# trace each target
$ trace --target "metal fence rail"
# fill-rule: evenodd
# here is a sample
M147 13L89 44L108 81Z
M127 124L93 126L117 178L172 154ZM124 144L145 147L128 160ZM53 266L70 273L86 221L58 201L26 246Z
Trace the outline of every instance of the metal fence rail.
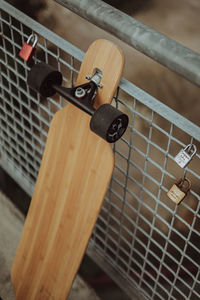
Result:
M121 82L115 98L115 104L130 115L130 124L126 134L113 148L115 155L115 170L97 222L88 247L87 252L122 288L131 298L135 293L139 299L171 299L175 300L190 299L194 300L199 299L200 285L199 253L200 237L200 190L199 186L200 174L200 157L199 152L184 171L178 167L174 161L174 157L185 144L193 143L199 146L200 138L200 128L179 115L163 104L123 78ZM65 101L60 97L48 98L45 103L41 101L40 96L29 89L26 83L28 68L26 64L18 55L21 46L32 31L39 35L39 42L36 53L36 60L41 60L47 62L60 70L64 75L65 84L70 86L74 84L84 54L76 48L39 24L29 18L5 2L1 0L0 21L0 132L1 157L0 164L21 186L28 194L32 194L40 163L51 118L56 111L65 105ZM165 195L176 179L185 175L192 181L192 189L183 202L177 206Z
M106 31L109 32L136 49L155 60L161 64L176 72L188 80L200 86L200 75L199 71L200 67L200 56L196 53L185 47L177 42L158 32L120 11L107 4L103 1L95 0L54 0L57 2Z

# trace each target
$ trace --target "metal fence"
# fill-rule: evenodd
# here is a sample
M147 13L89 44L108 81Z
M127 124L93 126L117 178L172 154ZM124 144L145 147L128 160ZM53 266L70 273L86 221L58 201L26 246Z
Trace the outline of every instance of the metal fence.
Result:
M199 186L200 172L200 157L199 152L185 170L181 170L174 161L174 157L181 148L190 143L195 144L198 148L200 140L200 128L193 124L122 77L115 99L114 103L129 114L130 118L129 127L124 137L114 145L115 167L111 182L89 244L87 252L119 285L131 297L136 294L139 299L172 299L176 300L189 299L195 300L199 299L200 287L200 271L199 267L200 257L199 249L200 241L200 190ZM49 125L54 113L66 104L62 97L48 98L44 103L39 95L29 89L26 82L28 66L18 55L22 44L33 31L39 35L39 41L35 55L36 59L44 61L59 69L64 75L65 84L69 86L74 84L84 53L47 29L34 21L5 2L1 0L0 7L0 132L1 157L0 164L28 194L32 195L47 135ZM192 188L185 200L178 206L165 195L176 179L181 176L187 176L192 182Z

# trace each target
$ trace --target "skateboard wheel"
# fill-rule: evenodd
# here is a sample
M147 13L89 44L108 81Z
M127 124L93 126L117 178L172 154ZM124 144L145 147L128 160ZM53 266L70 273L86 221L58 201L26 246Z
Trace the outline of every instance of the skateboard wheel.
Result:
M53 96L56 92L53 87L53 85L61 85L62 83L62 74L58 71L54 69L49 65L45 63L38 63L33 66L30 71L28 75L27 81L30 87L41 94L44 97L49 97Z
M92 117L90 122L90 126L91 130L104 139L108 142L111 143L115 142L119 139L120 139L126 130L129 121L128 116L120 111L109 104L104 104L98 108L94 113Z

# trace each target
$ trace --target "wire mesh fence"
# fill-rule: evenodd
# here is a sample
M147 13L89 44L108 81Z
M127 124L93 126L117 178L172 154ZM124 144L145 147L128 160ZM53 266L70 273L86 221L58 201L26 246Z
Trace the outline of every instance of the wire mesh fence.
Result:
M131 297L135 294L142 299L199 299L200 285L199 256L200 234L200 189L199 185L200 173L200 157L199 152L184 170L179 167L174 160L175 155L186 145L192 143L198 147L200 140L200 132L199 128L170 109L123 78L113 101L116 106L128 113L130 120L129 127L124 137L114 145L115 167L111 182L105 198L87 250L88 254L108 272L113 278ZM21 186L28 194L32 194L37 176L44 148L50 122L55 112L68 103L59 96L53 98L43 99L29 88L26 82L29 67L18 55L22 45L33 31L39 35L39 41L35 55L35 61L44 61L55 67L63 73L65 86L73 86L84 54L78 49L12 7L5 2L1 0L0 23L0 125L1 165ZM184 176L192 181L192 187L186 198L178 206L169 199L166 194L177 179Z

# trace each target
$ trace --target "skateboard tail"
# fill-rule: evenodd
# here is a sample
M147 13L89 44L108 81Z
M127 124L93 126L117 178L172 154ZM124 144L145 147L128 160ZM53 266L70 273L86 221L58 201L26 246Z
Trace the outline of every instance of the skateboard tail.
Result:
M23 299L33 300L44 299L49 295L53 298L61 300L65 298L69 291L85 251L96 220L113 171L114 161L113 153L110 145L91 132L89 135L85 129L88 125L89 117L80 111L78 120L71 133L65 136L65 141L63 141L63 131L59 128L67 128L73 119L77 117L77 110L73 105L69 105L64 109L55 114L50 129L40 170L34 193L22 236L13 266L12 273L12 280L14 285L16 300ZM77 135L75 133L79 129L82 139L76 140ZM24 279L29 283L25 286ZM81 134L79 127L83 128ZM58 143L52 143L56 139Z

